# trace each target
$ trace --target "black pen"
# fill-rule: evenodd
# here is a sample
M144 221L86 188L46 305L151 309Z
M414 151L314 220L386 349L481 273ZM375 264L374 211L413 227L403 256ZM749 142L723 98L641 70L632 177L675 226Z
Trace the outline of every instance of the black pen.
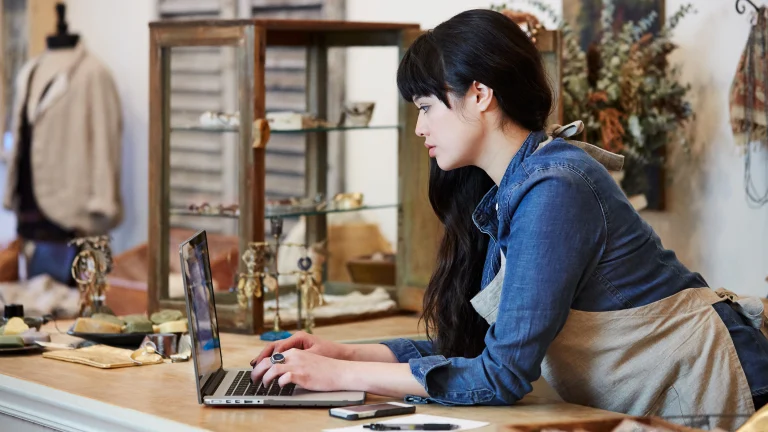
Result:
M434 423L428 424L387 424L381 423L375 424L363 425L364 428L376 431L399 430L426 430L430 431L449 430L458 429L459 425Z

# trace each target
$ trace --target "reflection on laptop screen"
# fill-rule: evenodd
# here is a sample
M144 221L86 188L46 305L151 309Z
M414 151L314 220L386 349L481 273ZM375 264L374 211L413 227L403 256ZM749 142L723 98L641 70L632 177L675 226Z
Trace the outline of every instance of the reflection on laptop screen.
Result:
M189 307L189 321L191 326L190 330L194 346L194 358L198 377L198 390L202 385L213 374L222 367L222 359L220 349L220 341L216 321L215 305L213 299L214 294L209 260L206 234L203 230L187 242L181 245L181 262L185 288L185 293Z

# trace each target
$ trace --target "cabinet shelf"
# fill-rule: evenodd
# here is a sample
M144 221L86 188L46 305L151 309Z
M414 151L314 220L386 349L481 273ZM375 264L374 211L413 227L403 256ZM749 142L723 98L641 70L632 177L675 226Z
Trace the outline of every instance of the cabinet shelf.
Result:
M361 130L382 130L391 129L396 130L401 127L398 125L376 125L372 126L341 126L295 129L271 129L270 134L296 134L320 132L340 131ZM221 126L211 127L196 125L180 125L171 127L171 132L184 131L214 133L239 133L239 127L233 126Z
M420 290L428 281L430 271L417 256L432 256L440 226L425 194L430 160L414 132L419 111L412 103L396 97L397 115L383 125L314 127L266 131L258 120L267 119L267 94L273 92L276 81L266 77L277 72L266 67L267 47L301 47L304 53L286 55L286 63L301 61L301 73L293 73L297 83L303 74L304 104L286 101L319 119L337 121L334 113L343 110L346 71L334 64L329 49L339 47L394 47L400 56L422 32L418 24L357 22L324 20L243 20L213 19L181 22L158 21L150 24L149 51L149 165L147 310L151 313L170 306L186 312L185 302L171 299L169 276L179 263L172 250L171 230L183 227L193 231L201 229L221 233L229 239L222 251L244 253L250 243L265 241L271 233L269 219L307 216L301 243L313 246L327 242L334 247L349 247L342 241L329 242L328 214L393 209L398 222L396 294L401 305L422 303L415 295L400 301L407 289ZM397 150L397 195L392 204L366 205L356 208L336 208L333 200L326 200L327 208L319 210L309 207L267 207L267 185L282 165L295 168L277 154L304 159L304 181L296 176L278 176L286 185L285 194L329 198L329 167L344 168L343 159L333 160L338 154L331 132L357 131L384 131ZM182 65L199 61L194 56L186 57L194 47L228 47L220 56L220 77L205 78L221 88L221 98L192 97L174 91L173 80ZM216 303L220 330L258 334L271 327L265 320L264 297L252 298L244 309L236 305L236 296L230 296L231 303ZM240 204L240 211L229 214L201 213L186 208L187 204L212 200ZM238 126L203 126L199 121L199 112L209 110L238 113ZM227 263L226 273L247 271L243 260ZM331 283L330 270L323 272L323 284ZM344 266L342 253L332 258ZM184 85L198 85L186 76ZM193 183L198 191L181 189ZM200 172L200 167L212 168L216 172ZM350 244L350 254L354 254L358 244ZM389 105L383 101L376 101L378 107ZM354 288L346 285L340 292ZM181 169L172 170L173 162Z
M279 217L288 218L286 217L314 216L335 213L342 213L394 208L398 208L398 204L383 204L379 205L367 205L355 208L328 208L319 210L309 209L284 210L280 211L268 210L265 211L265 218ZM186 209L177 208L169 210L171 215L222 218L235 219L239 219L239 214L200 213Z

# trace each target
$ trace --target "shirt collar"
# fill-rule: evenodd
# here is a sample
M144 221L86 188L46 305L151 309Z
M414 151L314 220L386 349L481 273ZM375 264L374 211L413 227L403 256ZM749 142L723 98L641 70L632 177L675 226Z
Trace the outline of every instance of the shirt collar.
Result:
M522 164L525 159L538 149L538 144L546 138L546 131L538 131L530 133L522 145L509 164L498 186L494 185L484 196L476 207L473 213L472 218L477 228L495 238L498 230L498 210L504 210L498 208L498 201L497 196L499 190L505 190L515 173Z

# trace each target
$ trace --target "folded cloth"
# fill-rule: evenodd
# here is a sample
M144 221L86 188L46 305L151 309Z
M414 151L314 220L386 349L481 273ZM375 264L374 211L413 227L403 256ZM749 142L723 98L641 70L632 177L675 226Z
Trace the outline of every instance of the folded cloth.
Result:
M0 303L9 304L23 304L26 316L42 316L48 314L52 314L58 318L73 317L77 316L79 309L79 302L80 296L79 291L58 282L47 275L40 275L23 282L10 282L0 283Z

